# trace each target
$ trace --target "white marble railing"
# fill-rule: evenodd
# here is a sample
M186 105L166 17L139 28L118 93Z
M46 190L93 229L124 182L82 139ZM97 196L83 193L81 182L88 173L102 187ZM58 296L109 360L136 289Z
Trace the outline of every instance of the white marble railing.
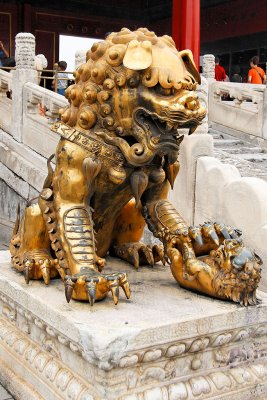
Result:
M26 83L23 88L23 127L22 142L46 158L53 154L58 142L58 137L55 133L51 131L50 126L55 122L58 117L58 113L59 109L65 107L68 103L64 97L56 93L43 88L33 83ZM40 105L47 108L46 109L45 117L40 115Z
M242 230L245 244L258 253L264 259L264 271L262 275L262 283L266 289L267 281L267 276L266 272L267 262L267 183L259 178L242 177L235 166L223 163L213 157L213 144L212 136L208 134L185 136L184 140L181 145L180 160L181 167L174 186L174 190L170 192L170 199L176 208L189 224L197 225L207 221L220 222Z
M241 83L219 82L214 81L209 83L209 122L219 124L224 127L258 137L263 139L267 139L267 115L266 110L267 90L265 85L256 85Z
M12 74L1 69L0 70L0 89L1 97L3 93L7 93L6 92L11 90L12 88Z
M11 125L12 123L11 112L12 114L12 102L10 98L10 92L12 89L12 74L2 70L0 70L0 127L6 131L7 132L11 133L12 129Z
M16 83L17 77L12 78L12 74L0 70L0 128L14 137L18 141L30 147L36 152L42 156L47 157L53 153L58 140L58 136L50 131L50 126L58 117L58 111L67 105L67 100L62 96L54 92L45 89L32 82L26 82L22 87L21 97L18 99L12 88ZM40 105L47 107L45 116L40 116ZM16 126L20 120L19 132L21 132L19 137L15 135Z

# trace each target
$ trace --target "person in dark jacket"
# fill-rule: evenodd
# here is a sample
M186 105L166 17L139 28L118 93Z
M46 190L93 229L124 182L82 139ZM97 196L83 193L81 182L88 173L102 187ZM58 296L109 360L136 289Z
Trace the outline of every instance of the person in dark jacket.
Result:
M5 66L5 62L9 57L9 53L6 49L2 41L0 41L0 67L3 66Z
M242 83L242 78L240 74L240 67L238 65L234 65L232 69L233 73L231 77L231 82L240 83Z

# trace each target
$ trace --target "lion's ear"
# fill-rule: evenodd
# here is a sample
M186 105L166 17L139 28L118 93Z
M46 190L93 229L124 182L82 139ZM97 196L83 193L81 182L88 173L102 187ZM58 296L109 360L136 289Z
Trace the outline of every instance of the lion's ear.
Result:
M123 65L127 68L134 70L143 70L149 67L152 63L152 45L150 41L138 42L137 40L133 40L129 42L123 61Z
M191 50L183 50L179 52L179 54L181 57L188 71L193 77L196 81L196 82L200 84L201 82L201 80L200 75L196 67Z

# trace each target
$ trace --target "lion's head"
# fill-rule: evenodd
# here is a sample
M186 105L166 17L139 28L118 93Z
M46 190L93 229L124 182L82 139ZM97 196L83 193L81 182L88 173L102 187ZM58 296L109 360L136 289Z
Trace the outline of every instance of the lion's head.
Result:
M178 52L171 37L167 36L158 37L152 32L145 28L141 28L133 32L128 29L124 28L119 32L110 34L105 41L95 43L87 54L87 62L78 68L74 74L76 83L66 90L66 96L71 104L62 113L61 118L64 123L81 130L100 136L108 143L118 146L129 163L133 165L144 165L152 160L156 154L168 157L168 162L173 163L177 158L180 143L181 139L177 129L181 127L188 127L193 131L205 116L205 110L200 105L194 91L200 80L199 74L195 67L191 52L187 50Z
M260 281L262 260L259 256L244 246L242 239L238 238L239 239L226 239L220 247L216 251L212 251L211 255L214 259L217 266L217 272L214 277L213 281L213 285L215 292L219 297L228 298L243 305L252 305L257 304L258 300L256 297L256 290Z

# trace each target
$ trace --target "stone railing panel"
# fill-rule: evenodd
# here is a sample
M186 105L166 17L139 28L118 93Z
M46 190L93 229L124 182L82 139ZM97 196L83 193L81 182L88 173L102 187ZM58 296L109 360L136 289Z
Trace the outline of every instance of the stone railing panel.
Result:
M225 219L224 195L223 195L225 186L238 179L240 179L240 174L235 166L227 164L223 164L218 160L213 157L202 157L198 159L197 166L196 188L195 217L194 223L197 224L202 223L206 220L217 220L221 221Z
M1 96L5 97L7 92L12 90L12 73L7 72L1 69L0 70L0 96L3 97Z
M238 170L234 167L220 162L212 157L200 157L197 162L196 185L195 218L194 223L198 224L208 220L221 222L241 229L243 233L244 242L253 250L255 250L265 261L267 257L267 182L257 178L241 177ZM267 277L265 271L262 275L262 284L267 285Z
M12 101L10 97L10 93L12 89L12 74L0 69L0 127L6 131L6 132L11 133L12 128L11 127L12 122L11 118L12 110ZM9 92L9 97L8 95Z
M250 134L259 137L263 137L264 117L265 119L264 107L265 93L266 89L264 85L255 85L220 82L214 82L209 85L209 122L214 122L223 126Z
M55 152L59 137L54 133L50 129L51 124L57 120L59 109L65 107L68 103L64 97L54 92L45 89L33 83L25 83L23 90L24 105L23 112L23 134L22 141L38 153L45 157L48 157ZM45 117L40 115L39 110L40 104L44 105L47 109Z
M210 134L194 134L190 136L186 135L181 145L179 160L180 164L180 170L175 182L173 190L169 192L169 199L173 204L185 220L190 224L192 224L194 219L195 201L196 170L197 161L200 156L211 156L213 153L213 140Z

